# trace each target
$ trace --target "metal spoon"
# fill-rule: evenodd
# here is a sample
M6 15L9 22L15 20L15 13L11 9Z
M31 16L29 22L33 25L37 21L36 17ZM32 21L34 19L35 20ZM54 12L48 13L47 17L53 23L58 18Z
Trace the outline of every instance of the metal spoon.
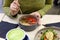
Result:
M20 7L19 9L20 13L23 14L22 10L21 9Z

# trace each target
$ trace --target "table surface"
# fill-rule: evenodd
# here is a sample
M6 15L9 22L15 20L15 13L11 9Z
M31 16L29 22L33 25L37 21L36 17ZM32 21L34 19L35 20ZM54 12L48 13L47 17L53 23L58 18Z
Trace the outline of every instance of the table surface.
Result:
M26 32L26 33L28 36L30 40L34 40L34 36L35 36L37 32L43 28L45 27L43 26L42 25L43 24L47 24L51 23L60 22L60 15L44 15L43 18L39 19L41 20L41 25L38 27L33 31L29 32ZM12 23L17 24L18 22L18 18L16 19L12 19L8 17L8 16L3 13L0 13L0 23L1 21L1 20ZM0 40L5 40L1 38L0 38ZM2 16L1 17L1 15L2 15ZM18 26L18 28L19 28L19 27Z

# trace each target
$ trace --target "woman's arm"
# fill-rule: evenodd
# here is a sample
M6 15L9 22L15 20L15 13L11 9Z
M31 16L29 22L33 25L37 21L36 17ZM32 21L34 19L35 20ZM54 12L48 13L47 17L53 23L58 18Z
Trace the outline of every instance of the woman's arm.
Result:
M14 1L12 0L3 0L3 9L6 15L7 15L11 17L10 12L10 4Z
M10 14L10 7L3 7L3 9L6 15L10 17L10 18L14 18L17 17L17 14L13 16Z
M7 14L9 16L13 16L17 15L17 13L19 10L19 6L20 6L18 2L18 0L14 0L14 1L10 3L9 2L10 6L7 4L3 7L5 14ZM6 2L6 1L5 0L5 2Z
M3 0L3 7L10 7L10 4L14 1L12 0Z
M46 14L47 11L51 8L53 4L53 0L46 0L46 4L45 7L40 10L37 11L43 16L45 14Z

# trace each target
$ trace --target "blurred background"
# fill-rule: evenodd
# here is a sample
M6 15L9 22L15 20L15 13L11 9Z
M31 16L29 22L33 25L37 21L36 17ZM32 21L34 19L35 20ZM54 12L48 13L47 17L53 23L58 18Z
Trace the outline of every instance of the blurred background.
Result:
M60 0L54 0L53 5L53 6L47 13L47 14L58 15L60 14Z
M0 0L0 13L4 12L3 11L2 6L3 0Z

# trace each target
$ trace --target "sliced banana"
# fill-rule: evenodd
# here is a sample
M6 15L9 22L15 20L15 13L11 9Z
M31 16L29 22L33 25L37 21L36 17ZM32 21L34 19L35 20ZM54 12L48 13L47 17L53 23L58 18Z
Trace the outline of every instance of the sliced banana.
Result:
M53 40L53 36L54 36L53 32L49 31L47 32L46 33L46 38L49 40Z

